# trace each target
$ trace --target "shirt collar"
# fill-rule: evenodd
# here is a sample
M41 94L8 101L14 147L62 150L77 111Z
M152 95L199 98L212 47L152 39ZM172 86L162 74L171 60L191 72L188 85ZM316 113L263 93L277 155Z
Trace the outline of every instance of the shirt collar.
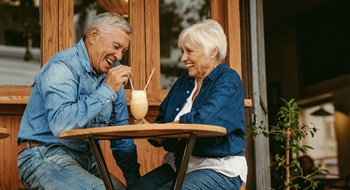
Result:
M215 80L221 73L225 71L228 66L228 63L226 62L221 64L220 64L205 78L209 78L211 80Z
M216 79L221 73L225 71L228 66L228 63L226 62L223 63L218 65L208 76L203 79L203 84L207 82L208 82L208 80L212 81ZM194 83L194 78L188 75L187 78L187 80L193 80Z
M77 45L78 52L77 52L79 57L81 57L84 61L81 63L85 70L89 73L93 71L90 60L83 38L82 37L76 45Z

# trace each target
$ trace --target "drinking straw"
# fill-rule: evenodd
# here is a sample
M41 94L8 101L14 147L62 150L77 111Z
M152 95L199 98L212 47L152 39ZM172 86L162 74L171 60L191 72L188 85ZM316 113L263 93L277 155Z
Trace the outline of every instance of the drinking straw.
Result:
M144 89L145 92L147 88L147 87L154 72L155 68L153 68L153 69L148 80Z
M131 78L129 76L128 79L129 79L132 90L134 90L133 84Z

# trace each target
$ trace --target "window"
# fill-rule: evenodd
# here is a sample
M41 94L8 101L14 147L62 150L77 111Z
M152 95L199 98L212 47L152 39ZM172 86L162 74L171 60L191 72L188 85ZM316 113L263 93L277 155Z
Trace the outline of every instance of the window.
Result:
M184 64L180 61L182 53L177 49L177 40L180 33L183 29L201 20L210 18L210 4L209 0L196 0L192 1L182 0L159 0L159 12L160 40L161 84L161 89L170 89L175 81L186 68Z
M339 174L338 165L338 159L337 141L335 133L334 118L334 107L332 103L326 103L324 104L304 109L300 113L300 122L309 125L309 126L314 125L318 129L314 137L308 134L301 144L312 146L314 150L308 150L307 154L313 158L315 162L315 166L321 166L326 169L332 174ZM324 114L312 115L321 108L326 111L327 115Z
M41 67L40 57L41 53L40 48L41 29L39 21L39 0L34 0L22 1L18 0L16 1L5 1L0 4L0 23L2 23L0 30L0 85L7 86L29 86L33 85L35 76Z

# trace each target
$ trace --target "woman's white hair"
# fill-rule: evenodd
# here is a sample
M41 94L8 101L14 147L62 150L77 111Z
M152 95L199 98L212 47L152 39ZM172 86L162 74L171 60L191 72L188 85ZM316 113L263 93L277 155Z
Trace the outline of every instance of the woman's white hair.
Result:
M105 12L96 16L89 24L85 29L83 34L84 38L87 37L90 32L91 32L92 28L97 27L102 31L107 29L112 26L113 27L117 27L119 28L127 34L131 34L132 32L132 28L128 22L128 21L123 18L123 17L116 13L110 12Z
M187 37L191 40L197 45L202 47L204 51L205 55L209 56L211 52L215 50L216 49L218 49L218 60L221 61L225 59L227 50L227 41L226 36L220 24L216 21L211 19L207 19L193 25L183 30L180 34L178 40L178 48L181 50L184 39Z

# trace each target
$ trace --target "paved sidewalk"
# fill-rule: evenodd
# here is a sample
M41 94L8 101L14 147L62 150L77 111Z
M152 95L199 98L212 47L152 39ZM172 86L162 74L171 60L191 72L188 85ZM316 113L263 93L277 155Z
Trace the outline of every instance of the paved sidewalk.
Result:
M34 82L35 76L41 67L40 60L40 49L33 49L31 50L33 57L33 59L29 61L24 61L24 55L25 51L24 47L16 47L6 46L0 45L0 85L2 86L6 85L11 86L31 86Z

